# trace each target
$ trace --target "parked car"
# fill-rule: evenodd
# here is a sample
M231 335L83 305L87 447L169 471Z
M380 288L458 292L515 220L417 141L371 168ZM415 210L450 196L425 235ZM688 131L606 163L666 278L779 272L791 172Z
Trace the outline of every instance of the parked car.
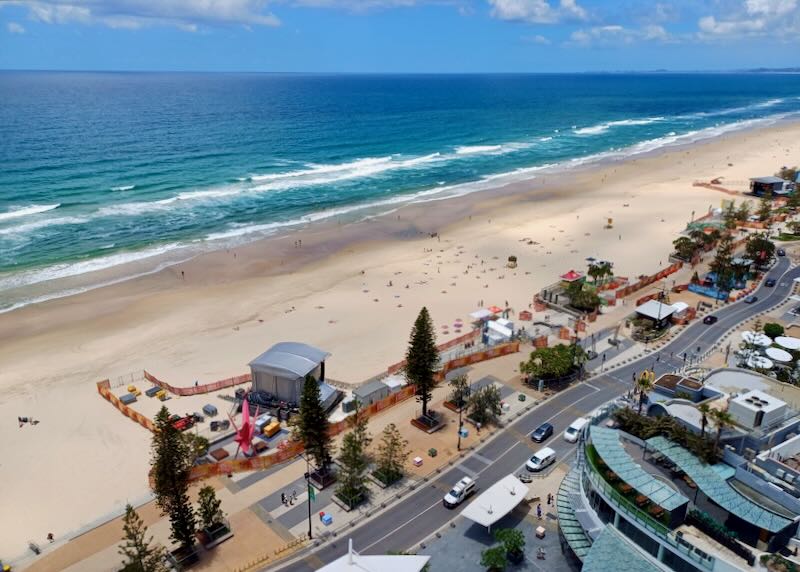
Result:
M708 325L712 325L718 321L717 317L712 315L708 315L703 319L703 323Z
M539 443L543 442L548 438L553 435L554 429L553 425L549 423L543 423L531 434L531 438L535 441Z
M764 284L765 287L774 287L776 284L776 280L774 279L767 279Z
M443 505L448 508L453 508L457 506L462 502L476 490L476 482L472 479L468 477L464 477L443 497Z
M786 255L786 253L784 249L777 249L776 254L778 255L776 256L782 257Z
M556 458L556 452L551 448L545 447L531 457L526 463L526 470L533 472L539 472L555 462Z
M758 301L758 298L755 296L749 296L744 299L744 303L748 304L752 304Z

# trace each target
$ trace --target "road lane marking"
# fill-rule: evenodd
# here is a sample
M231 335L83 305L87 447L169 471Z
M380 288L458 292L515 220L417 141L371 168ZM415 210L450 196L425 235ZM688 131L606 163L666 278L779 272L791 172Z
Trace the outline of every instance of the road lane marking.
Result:
M441 501L438 501L433 504L419 513L398 526L385 535L378 539L374 542L360 549L365 553L371 548L384 540L436 507L441 505ZM578 403L587 397L594 396L597 392L592 392L582 397L573 403L559 411L550 417L547 421L551 420L565 411L573 407ZM493 463L497 462L518 446L523 444L516 440L512 445L501 454ZM449 522L458 516L460 516L460 512L452 516L454 517L446 522ZM478 476L486 470L485 469L478 472ZM574 447L569 448L574 450Z
M484 456L479 453L476 452L472 454L471 458L473 458L483 463L488 466L494 463L495 462L491 460Z

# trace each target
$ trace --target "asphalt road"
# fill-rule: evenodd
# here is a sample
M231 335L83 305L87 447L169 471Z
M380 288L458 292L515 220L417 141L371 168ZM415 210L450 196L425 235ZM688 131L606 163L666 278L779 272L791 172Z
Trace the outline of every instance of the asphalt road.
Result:
M288 563L277 569L283 572L298 572L313 571L346 553L348 539L352 539L356 550L363 554L378 554L390 551L412 549L460 513L466 504L451 511L442 506L442 497L449 488L463 476L475 477L482 489L507 475L521 472L527 459L541 447L549 446L557 452L559 462L569 458L576 448L562 439L562 433L572 421L628 391L634 374L646 368L654 368L658 375L684 366L683 353L702 355L730 328L755 315L776 306L791 293L794 278L800 276L800 267L789 270L788 258L780 258L767 276L778 281L774 288L761 287L753 294L759 298L753 305L740 302L721 307L713 313L719 320L710 326L698 321L688 327L676 338L658 352L653 352L629 364L575 385L551 398L519 419L458 464L440 474L438 479L425 484L401 501L366 523L337 538L300 560ZM536 444L527 436L540 424L547 421L554 425L554 436L542 444Z

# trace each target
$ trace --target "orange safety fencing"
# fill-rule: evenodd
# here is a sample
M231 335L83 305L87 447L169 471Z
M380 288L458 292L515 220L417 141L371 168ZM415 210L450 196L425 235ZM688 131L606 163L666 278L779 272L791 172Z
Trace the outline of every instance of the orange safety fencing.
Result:
M146 380L174 394L181 396L186 396L204 394L251 381L251 374L248 373L207 384L185 387L177 387L172 385L157 378L145 370L143 374Z
M110 381L107 379L97 383L97 387L99 394L127 417L131 419L150 431L154 431L154 425L152 420L124 404L119 399L119 398L110 391Z
M445 351L453 347L472 341L478 337L480 333L480 329L475 329L465 334L438 346L436 347L440 352ZM405 360L391 365L387 368L387 372L390 376L403 370L406 364Z
M446 362L441 371L437 372L435 379L439 381L443 380L448 373L453 370L468 365L519 352L520 343L518 342L511 342L499 345L487 350L471 354Z
M639 281L626 287L616 291L616 297L617 299L625 297L662 279L667 276L676 272L683 267L683 262L676 262L657 273L639 280Z

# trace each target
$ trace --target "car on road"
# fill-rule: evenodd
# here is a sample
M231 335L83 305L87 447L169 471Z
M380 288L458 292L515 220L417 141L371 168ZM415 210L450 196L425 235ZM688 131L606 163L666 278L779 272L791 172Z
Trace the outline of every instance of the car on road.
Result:
M460 504L476 490L476 481L468 477L464 477L443 497L443 505L448 508L454 508Z
M583 429L588 423L589 419L585 417L580 417L573 422L563 433L563 437L567 442L574 443L578 440L580 434Z
M776 254L778 255L776 256L782 257L786 255L786 253L784 249L777 249Z
M749 296L744 299L744 303L748 304L752 304L758 301L758 298L755 296Z
M549 423L543 423L533 432L531 434L531 438L536 442L540 443L544 441L548 438L553 435L554 429L553 425Z
M774 287L776 284L776 280L774 279L767 279L764 284L765 287Z
M526 463L526 469L531 472L539 472L555 462L556 458L556 452L551 448L545 447L532 456Z
M703 319L703 323L709 325L711 325L717 322L718 320L717 316L709 315Z

